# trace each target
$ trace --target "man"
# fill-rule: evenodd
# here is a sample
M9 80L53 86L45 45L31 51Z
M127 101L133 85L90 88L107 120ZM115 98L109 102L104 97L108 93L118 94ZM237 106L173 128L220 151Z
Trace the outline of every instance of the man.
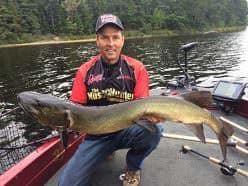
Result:
M130 57L121 54L124 43L123 26L120 20L117 16L110 14L104 14L99 17L96 24L96 43L99 49L100 54L94 57L89 61L81 66L78 71L75 78L72 90L71 101L90 106L101 106L119 103L148 96L149 94L149 80L147 71L141 62ZM123 178L123 185L127 186L131 186L139 185L140 179L140 171L143 161L157 146L160 140L160 129L154 124L156 132L152 132L138 125L134 125L126 129L109 134L99 135L87 135L85 140L79 147L65 168L59 180L59 185L75 185L86 186L90 184L89 181L91 173L94 171L95 167L115 151L119 149L125 149L130 148L127 154L126 161L127 164L125 176ZM159 123L160 119L150 117L145 119L149 120L153 124Z

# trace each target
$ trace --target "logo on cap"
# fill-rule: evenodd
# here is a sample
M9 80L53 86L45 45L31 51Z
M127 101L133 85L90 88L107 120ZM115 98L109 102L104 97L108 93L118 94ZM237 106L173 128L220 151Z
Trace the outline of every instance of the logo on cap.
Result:
M101 18L101 22L104 23L112 22L115 23L117 22L117 20L116 16L110 15L103 15L99 18Z

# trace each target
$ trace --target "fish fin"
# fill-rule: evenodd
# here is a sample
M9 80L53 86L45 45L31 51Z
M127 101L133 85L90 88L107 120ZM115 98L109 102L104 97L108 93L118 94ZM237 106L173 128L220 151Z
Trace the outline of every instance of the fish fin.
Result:
M206 141L203 129L203 125L201 124L199 125L184 125L186 126L199 138L202 143L206 143Z
M222 120L220 120L220 121L223 125L221 129L220 135L218 137L222 153L223 157L223 161L226 161L226 156L227 152L226 148L228 141L229 138L233 135L234 131L234 130L231 125Z
M134 123L144 128L153 133L157 132L156 131L156 127L147 120L140 119L136 119L135 121L134 119Z
M67 149L69 137L68 132L65 128L65 130L63 130L60 132L60 136L61 142L65 150L66 149Z
M192 91L188 92L180 94L180 98L181 97L185 100L190 102L201 107L209 107L212 103L213 105L213 100L211 92L207 91Z
M223 157L223 162L227 161L226 160L227 149L226 151L226 149L228 138L222 134L222 135L219 136L221 137L218 137L221 149Z
M225 135L229 137L228 138L233 135L234 131L233 127L228 123L222 120L221 119L221 123L223 124L222 130Z

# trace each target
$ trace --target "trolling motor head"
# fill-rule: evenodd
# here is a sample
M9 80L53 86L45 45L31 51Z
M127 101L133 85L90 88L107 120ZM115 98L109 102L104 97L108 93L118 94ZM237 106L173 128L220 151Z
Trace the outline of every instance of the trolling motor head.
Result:
M183 45L179 48L179 50L183 50L184 52L188 52L189 51L198 45L198 42L193 42L191 43L190 43Z

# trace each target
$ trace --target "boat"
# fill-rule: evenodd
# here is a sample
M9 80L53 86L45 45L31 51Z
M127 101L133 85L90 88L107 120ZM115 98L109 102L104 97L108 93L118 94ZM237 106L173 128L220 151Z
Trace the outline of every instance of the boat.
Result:
M222 186L236 185L243 186L247 185L247 176L245 176L248 170L248 148L247 150L248 132L248 99L245 93L246 83L221 80L213 87L202 87L196 85L193 78L187 73L187 68L183 68L184 75L178 76L168 83L168 87L151 90L151 95L178 96L182 93L187 91L210 90L213 96L214 104L207 108L216 115L227 121L234 126L236 138L232 140L236 144L228 148L228 156L230 165L237 170L243 170L245 174L241 175L231 169L221 167L221 171L213 165L190 153L183 154L182 146L187 145L216 158L222 159L219 146L211 143L201 144L191 134L188 130L172 122L165 122L165 131L158 147L148 158L145 162L142 172L142 176L141 185L146 186L159 185L157 186L170 185L168 186L181 185ZM68 140L66 146L58 135L49 139L31 153L9 169L0 176L0 186L20 186L24 185L37 186L41 185L52 186L58 184L58 177L66 163L71 157L76 150L78 146L84 140L85 134L70 131ZM125 165L125 155L127 150L119 150L112 161L107 160L101 164L92 177L92 186L104 186L121 185L120 176L123 172ZM180 50L185 52L185 63L187 63L187 52L196 46L196 42L181 46ZM213 141L215 136L208 128L204 128L207 138ZM226 86L229 88L227 92Z
M25 185L44 185L51 177L51 175L54 175L58 169L66 163L70 158L76 150L79 144L81 144L83 139L84 139L85 133L80 134L75 132L70 132L69 135L68 144L65 149L63 145L59 136L52 138L48 140L42 145L28 155L15 165L13 166L1 175L0 176L0 185L9 185L14 186L14 185L18 186Z

